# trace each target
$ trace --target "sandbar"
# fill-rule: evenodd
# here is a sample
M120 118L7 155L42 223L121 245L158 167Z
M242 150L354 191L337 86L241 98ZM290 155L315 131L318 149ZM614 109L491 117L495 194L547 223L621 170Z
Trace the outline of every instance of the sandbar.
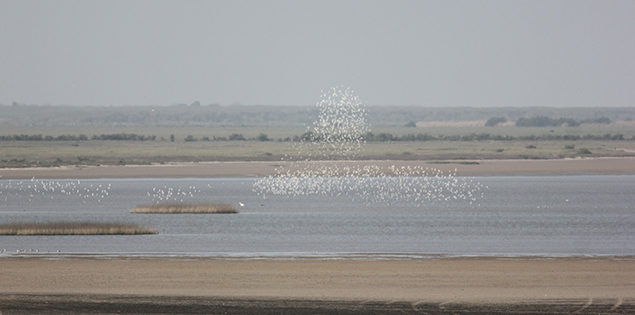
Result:
M83 178L186 178L190 177L201 178L226 177L255 177L273 175L280 171L319 164L336 164L340 166L358 166L373 165L384 168L391 166L399 167L406 166L414 167L416 166L432 168L459 176L551 176L558 175L562 176L571 175L635 175L635 158L629 157L618 158L593 158L529 160L482 160L472 161L479 164L465 164L466 161L451 161L447 164L436 164L429 161L415 160L411 161L391 160L369 161L349 161L301 162L293 164L286 162L239 162L220 162L174 163L146 165L80 166L37 168L10 168L0 169L0 179L29 179L36 178L40 179Z

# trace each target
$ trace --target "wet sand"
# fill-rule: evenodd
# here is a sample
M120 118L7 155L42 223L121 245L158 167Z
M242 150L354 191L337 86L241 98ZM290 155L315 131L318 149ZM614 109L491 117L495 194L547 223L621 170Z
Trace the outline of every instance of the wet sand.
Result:
M278 169L293 169L293 166L283 162L203 162L199 163L173 163L158 165L93 166L82 166L43 168L26 168L0 169L0 179L27 179L36 178L40 179L81 178L155 178L204 177L250 177L271 175L276 173ZM417 166L433 168L446 172L455 172L459 176L485 176L554 175L635 174L635 158L590 158L588 159L528 160L479 160L477 164L458 164L466 161L458 161L448 164L432 164L427 161L362 161L322 162L328 164L363 166L368 165L375 165L380 167L401 166ZM295 167L305 167L308 163L298 163Z
M11 315L10 310L25 311L32 307L67 308L73 310L114 312L113 306L124 312L150 313L152 308L169 307L184 313L195 313L194 305L211 313L241 310L235 313L252 314L268 311L292 314L307 314L324 312L339 314L376 312L385 313L400 312L436 314L470 312L483 314L502 310L506 313L519 313L533 309L537 313L553 313L557 310L567 313L596 313L600 312L627 313L635 311L635 260L569 258L545 260L516 260L489 258L454 258L419 260L366 261L362 260L306 260L286 261L264 260L200 260L180 261L141 259L122 259L110 260L88 259L48 260L37 258L2 258L0 262L0 312Z

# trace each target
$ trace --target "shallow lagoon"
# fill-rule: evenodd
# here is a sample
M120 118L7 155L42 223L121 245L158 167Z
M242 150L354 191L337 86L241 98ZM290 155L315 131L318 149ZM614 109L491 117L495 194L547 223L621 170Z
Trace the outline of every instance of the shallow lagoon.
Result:
M473 180L481 184L483 196L472 203L468 200L455 200L421 205L405 202L388 204L380 203L368 204L351 196L261 196L253 191L254 178L191 179L125 179L0 181L0 222L27 221L126 221L157 228L161 234L132 236L0 236L0 249L7 249L2 255L60 255L91 254L125 256L171 256L249 258L290 258L305 257L338 258L342 257L395 258L450 256L616 256L635 255L635 176L626 176L478 177ZM168 196L173 201L242 203L238 214L132 214L128 211L137 205L160 201Z

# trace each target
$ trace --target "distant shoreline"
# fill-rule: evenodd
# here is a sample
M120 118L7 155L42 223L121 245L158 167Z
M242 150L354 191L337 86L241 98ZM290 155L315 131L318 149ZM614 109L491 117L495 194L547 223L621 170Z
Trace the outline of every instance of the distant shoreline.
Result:
M77 166L34 168L10 168L0 169L0 179L56 179L71 178L75 179L98 178L186 178L245 177L259 177L273 175L281 168L293 168L288 162L267 161L249 162L227 162L169 163L163 164L141 165L105 166ZM432 168L448 173L454 173L458 176L551 176L582 175L635 175L635 157L607 157L601 158L527 160L460 160L445 164L437 164L430 161L404 161L400 160L358 161L325 161L319 163L355 166L374 165L381 167L398 166L418 166ZM474 164L461 164L467 161L477 162ZM300 162L299 165L308 165L308 162Z

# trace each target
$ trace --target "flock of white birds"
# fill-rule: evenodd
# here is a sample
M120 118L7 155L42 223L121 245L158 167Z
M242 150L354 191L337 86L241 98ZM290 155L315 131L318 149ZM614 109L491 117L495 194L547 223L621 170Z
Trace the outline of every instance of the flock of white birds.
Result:
M290 164L277 170L277 174L256 180L253 185L254 192L265 197L272 195L278 195L294 197L306 195L319 195L332 197L346 196L355 201L389 204L396 203L406 203L418 206L461 200L472 203L483 196L483 186L472 178L456 177L456 171L445 173L437 169L417 166L389 167L382 167L375 165L364 165L356 166L350 163L359 153L365 144L364 135L370 130L366 121L366 113L361 101L349 88L335 87L322 95L322 99L317 104L319 115L313 126L307 129L306 138L295 146L301 159L289 160ZM30 202L36 198L59 199L66 201L70 198L83 202L100 202L111 193L112 184L95 184L78 180L39 180L34 178L30 180L18 180L0 181L0 199L5 201L14 197ZM171 202L181 202L195 197L202 190L194 186L182 187L171 187L167 186L156 187L146 193L153 203ZM18 248L17 253L28 252ZM0 254L4 253L7 249L1 249Z
M331 157L352 159L362 150L365 143L364 136L370 130L366 119L367 113L360 99L349 88L335 87L330 90L321 96L321 100L317 103L318 113L317 119L312 126L307 128L307 132L308 138L298 143L297 150L305 155L307 159L314 157L323 159Z
M264 197L271 195L299 196L303 195L348 196L352 199L372 203L382 203L407 202L418 206L464 199L472 203L483 195L483 186L471 178L457 177L456 172L444 173L434 168L412 167L381 167L374 165L355 166L328 160L354 160L365 144L364 135L370 130L366 121L366 111L358 97L354 95L352 90L341 86L332 88L321 96L321 100L317 104L319 116L312 126L307 128L307 138L295 145L301 160L289 161L292 167L279 168L276 175L265 177L255 181L253 190ZM30 180L6 181L0 182L0 200L7 200L12 196L27 197L30 202L35 196L53 199L63 197L74 196L83 202L90 201L100 202L110 194L111 184L103 185L84 183L80 180L69 181L39 180L34 178ZM155 203L168 202L182 202L193 197L202 191L195 186L183 187L171 187L165 186L147 191L147 196Z
M188 199L194 198L196 193L200 193L202 191L195 186L181 187L173 187L163 186L163 188L154 188L146 194L151 198L153 203L172 202L183 202Z
M5 201L14 196L30 201L37 197L44 197L52 199L68 198L70 196L78 198L84 203L88 201L100 202L109 195L111 188L111 184L98 184L84 183L83 185L81 180L64 181L48 180L42 180L33 178L30 180L9 180L4 182L0 182L0 198Z
M254 191L265 198L269 195L299 196L303 195L348 196L353 200L358 200L369 203L387 203L406 202L418 206L457 200L466 200L471 204L483 195L483 186L472 178L456 177L456 171L447 173L433 168L424 168L419 166L389 167L380 167L375 165L353 166L345 164L340 165L336 162L324 162L333 159L342 159L353 160L364 147L364 134L370 131L366 119L366 113L361 101L351 90L340 86L333 88L322 95L322 99L317 104L320 115L313 125L306 130L310 137L295 147L301 160L289 161L291 165L284 168L277 168L277 174L257 180L254 184Z
M254 191L266 198L269 195L284 195L294 197L305 195L348 196L354 201L358 200L367 203L408 203L419 206L459 200L464 200L472 204L483 196L484 187L472 178L457 177L455 172L445 172L432 168L426 168L418 166L410 167L381 167L374 165L358 167L352 166L339 166L335 163L317 163L309 167L295 171L280 172L276 175L263 178L254 182Z
M12 198L19 198L24 201L32 201L36 198L44 198L54 200L61 200L68 201L72 199L81 201L82 203L93 202L100 202L105 198L109 196L112 188L112 184L94 184L89 182L78 180L44 180L33 178L30 180L16 180L0 181L0 200L7 201ZM153 203L170 202L183 202L188 199L194 198L201 190L194 186L182 187L172 187L164 186L154 188L146 193Z

